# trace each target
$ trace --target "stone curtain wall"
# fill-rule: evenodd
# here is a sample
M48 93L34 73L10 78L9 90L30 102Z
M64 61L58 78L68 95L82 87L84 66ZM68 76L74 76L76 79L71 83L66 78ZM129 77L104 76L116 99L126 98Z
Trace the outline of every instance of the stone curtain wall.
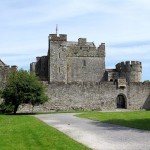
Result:
M114 101L111 88L112 86L112 89L115 89L115 85L109 84L110 83L101 84L96 86L91 83L86 83L88 84L73 84L63 85L52 84L49 86L49 90L48 92L50 99L51 97L51 102L50 107L53 107L54 109L63 110L78 109L91 110L114 109ZM109 90L108 88L107 95L106 92L105 87L108 87L111 86Z
M150 92L150 83L130 83L128 87L127 94L128 101L128 105L129 109L135 110L136 109L145 109L150 110L150 98L149 100Z
M45 104L40 106L36 106L33 111L54 111L75 110L108 110L106 111L115 110L117 106L116 102L118 94L124 94L127 100L127 109L137 110L142 109L150 109L150 97L149 99L150 91L150 84L144 84L140 83L136 84L137 83L132 83L124 89L119 89L111 82L102 82L104 83L96 84L89 83L77 84L78 83L72 84L66 84L54 83L49 85L48 89L48 93L50 100L46 103ZM31 111L32 106L21 107L20 111Z

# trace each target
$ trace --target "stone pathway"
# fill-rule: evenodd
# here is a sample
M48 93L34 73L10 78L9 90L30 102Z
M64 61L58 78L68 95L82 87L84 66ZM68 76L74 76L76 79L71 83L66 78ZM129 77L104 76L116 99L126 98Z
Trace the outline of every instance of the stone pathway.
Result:
M66 114L53 114L35 115L35 116L49 125L54 127L79 142L93 149L94 150L150 150L150 131L147 131L118 126L119 125L113 125L90 120L88 119L79 118L74 116L74 113L70 113Z

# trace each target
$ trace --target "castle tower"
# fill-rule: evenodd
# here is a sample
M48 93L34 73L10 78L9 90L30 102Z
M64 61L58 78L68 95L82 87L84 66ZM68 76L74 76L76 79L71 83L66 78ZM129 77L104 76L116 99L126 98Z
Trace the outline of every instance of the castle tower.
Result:
M66 61L66 51L64 49L65 44L67 41L67 35L65 34L58 34L60 35L54 34L49 34L48 39L48 81L51 82L66 82L67 79L66 74L67 76L67 71L66 66L67 68Z
M128 82L141 82L142 80L142 63L138 61L133 61L129 62L131 61L125 61L127 62L122 62L117 64L116 67L116 69L119 73L119 77L123 77L127 79L125 80Z
M60 35L54 34L49 34L48 39L48 68L48 79L49 83L56 82L71 83L71 82L75 83L80 82L97 82L104 81L105 63L105 43L101 43L99 47L97 48L93 42L87 42L86 38L79 38L78 41L67 41L67 35L65 34L58 34Z
M130 76L128 77L130 82L141 82L142 80L142 63L138 61L131 61L130 69L130 73L129 71L127 75Z

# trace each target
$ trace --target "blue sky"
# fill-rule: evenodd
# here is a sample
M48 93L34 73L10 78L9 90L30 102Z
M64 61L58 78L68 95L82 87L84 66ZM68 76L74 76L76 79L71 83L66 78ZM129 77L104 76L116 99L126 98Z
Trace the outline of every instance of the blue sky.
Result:
M55 33L56 24L58 24L58 33L63 33L68 35L68 41L77 41L79 37L83 37L87 38L87 41L94 41L96 46L103 42L106 44L106 68L114 68L118 62L123 61L137 60L142 62L143 70L143 80L149 79L150 69L150 21L149 17L150 13L150 1L146 0L126 0L122 1L118 0L57 0L53 1L49 0L0 0L0 57L7 65L18 65L19 68L28 69L31 62L35 61L36 56L42 56L47 54L48 46L48 35L51 33Z

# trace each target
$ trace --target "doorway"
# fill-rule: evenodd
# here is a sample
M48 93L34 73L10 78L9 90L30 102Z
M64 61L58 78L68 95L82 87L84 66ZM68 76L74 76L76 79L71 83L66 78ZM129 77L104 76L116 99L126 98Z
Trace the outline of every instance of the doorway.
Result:
M117 108L126 108L126 99L125 95L121 94L120 93L117 97Z

